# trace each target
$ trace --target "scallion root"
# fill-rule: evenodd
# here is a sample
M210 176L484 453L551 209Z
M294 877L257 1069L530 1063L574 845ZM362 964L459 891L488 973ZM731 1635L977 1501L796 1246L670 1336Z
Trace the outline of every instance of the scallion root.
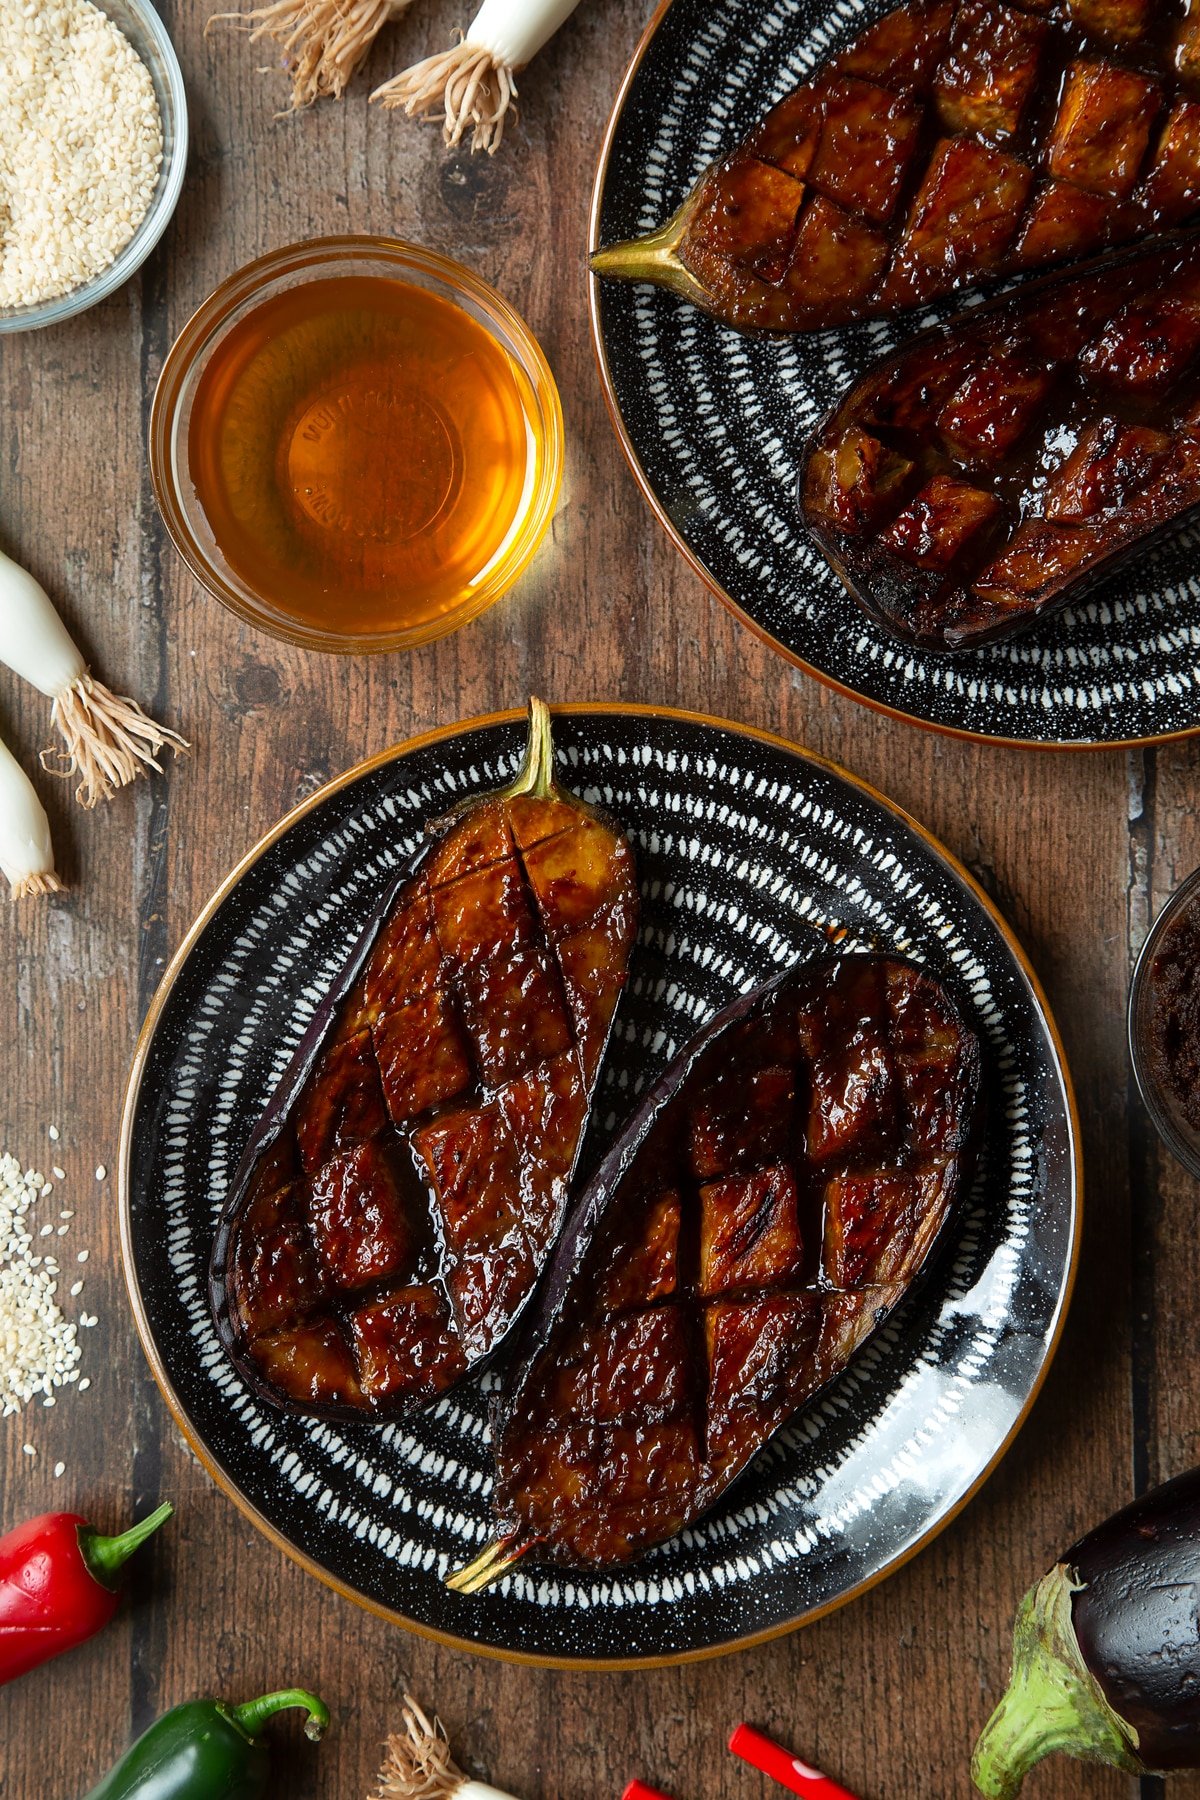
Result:
M449 1800L464 1784L466 1777L453 1761L446 1735L439 1721L432 1723L411 1695L406 1694L402 1711L403 1732L389 1735L375 1800Z
M174 732L154 722L131 698L116 695L86 671L54 698L51 715L64 741L64 748L43 751L41 761L43 769L62 778L81 777L75 798L88 810L151 768L161 772L158 754L168 746L178 755L190 747Z
M291 111L299 110L324 97L340 98L354 73L368 53L383 26L406 11L412 0L272 0L245 13L227 12L210 16L205 33L217 22L229 22L249 32L251 43L267 38L279 44L292 78Z
M509 112L515 117L517 89L514 68L485 47L461 37L454 46L411 67L377 88L370 97L389 108L401 108L410 116L425 118L443 110L443 139L448 146L458 146L468 128L473 128L471 149L493 155L500 146Z
M14 901L29 897L44 896L65 891L65 885L54 870L25 876L10 882L11 897Z

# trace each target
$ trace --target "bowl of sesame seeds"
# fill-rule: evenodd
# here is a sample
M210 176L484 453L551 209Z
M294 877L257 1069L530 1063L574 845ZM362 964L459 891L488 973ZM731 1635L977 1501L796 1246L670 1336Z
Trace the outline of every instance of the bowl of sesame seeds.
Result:
M34 329L61 321L101 301L127 281L155 247L175 209L186 166L188 123L183 79L172 43L150 0L4 0L0 7L0 66L6 74L0 93L0 333Z

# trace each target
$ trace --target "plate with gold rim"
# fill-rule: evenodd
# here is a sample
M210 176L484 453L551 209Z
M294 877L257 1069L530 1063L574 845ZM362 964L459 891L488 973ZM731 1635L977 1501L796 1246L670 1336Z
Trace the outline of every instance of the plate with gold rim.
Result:
M489 1538L488 1392L496 1373L452 1391L414 1420L376 1424L284 1416L251 1392L224 1353L207 1307L207 1260L220 1207L255 1121L386 881L417 847L426 820L512 777L524 740L515 712L432 733L373 758L305 802L251 852L204 908L170 965L142 1030L124 1107L120 1175L121 1237L134 1315L146 1353L176 1419L215 1481L279 1546L333 1587L410 1628L487 1654L559 1666L618 1666L701 1657L780 1633L842 1603L901 1564L953 1516L995 1464L1026 1416L1060 1333L1075 1264L1080 1182L1077 1119L1059 1039L1036 980L1008 926L968 875L916 822L845 772L776 738L685 713L591 705L554 713L560 780L622 823L634 843L644 910L639 938L583 1150L583 1170L593 1167L641 1094L700 1025L730 1000L801 957L882 948L914 957L949 986L984 1046L990 1096L983 1151L971 1196L939 1266L827 1393L781 1433L712 1513L632 1567L579 1575L519 1565L482 1595L453 1594L444 1580Z

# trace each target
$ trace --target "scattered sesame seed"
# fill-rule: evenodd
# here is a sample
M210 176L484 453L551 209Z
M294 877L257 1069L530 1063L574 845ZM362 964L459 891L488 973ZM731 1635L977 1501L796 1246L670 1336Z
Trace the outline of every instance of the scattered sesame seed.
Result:
M44 1237L49 1235L53 1232L54 1228L53 1224L48 1222L40 1227L39 1236Z
M43 1198L49 1196L53 1191L53 1184L50 1182L45 1182L40 1189L40 1194Z
M56 1181L61 1181L65 1180L65 1171L61 1168L57 1166L52 1166L52 1174Z
M107 1178L107 1167L103 1164L96 1166L95 1175L96 1180L102 1182Z
M64 1236L68 1233L69 1225L64 1224L57 1227L57 1235Z
M75 1324L65 1319L55 1300L58 1266L54 1259L36 1256L28 1215L44 1185L41 1173L24 1171L14 1156L0 1152L0 1415L15 1413L39 1395L47 1405L55 1403L52 1391L73 1377L81 1355ZM0 62L2 62L3 29L0 25Z
M78 1253L77 1260L80 1263L86 1263L89 1256L89 1251L86 1248Z
M91 1387L90 1378L84 1377L78 1382L79 1391L83 1391Z
M30 1457L36 1457L37 1453L35 1447L31 1444L27 1443L22 1446L24 1454Z
M70 1287L70 1295L73 1297L78 1296L82 1291L84 1284L82 1280L78 1280Z
M60 1219L69 1220L75 1216L73 1210L64 1209L59 1212Z
M94 1327L98 1322L98 1317L95 1315L90 1315L85 1312L81 1312L79 1319L79 1324L86 1328Z
M54 1466L53 1474L55 1478L59 1478L65 1473L65 1462L59 1460Z
M51 1124L48 1130L48 1135L51 1141L58 1142L60 1138L60 1133L59 1129L56 1125Z

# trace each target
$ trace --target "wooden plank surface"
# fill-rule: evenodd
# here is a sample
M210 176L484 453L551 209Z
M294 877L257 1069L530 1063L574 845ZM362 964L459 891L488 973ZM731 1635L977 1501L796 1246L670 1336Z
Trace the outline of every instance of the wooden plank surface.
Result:
M268 58L231 33L203 39L204 0L175 0L163 8L183 61L195 131L189 177L174 225L141 277L102 307L57 330L0 341L0 540L39 572L109 680L151 701L194 740L195 756L92 816L41 777L71 897L0 914L0 1142L27 1161L63 1166L74 1248L90 1248L83 1302L100 1322L83 1335L90 1388L0 1426L0 1521L67 1504L112 1523L170 1494L179 1518L135 1570L132 1603L104 1639L0 1693L0 1797L27 1800L82 1793L159 1710L198 1692L240 1696L301 1678L325 1694L338 1725L319 1752L288 1735L278 1790L303 1800L365 1797L405 1679L444 1716L462 1760L528 1800L606 1800L636 1772L684 1800L759 1800L765 1784L722 1753L723 1734L741 1717L760 1723L872 1800L948 1800L967 1793L969 1745L1003 1685L1010 1619L1018 1595L1071 1538L1143 1484L1194 1462L1200 1436L1200 1386L1192 1378L1200 1263L1194 1226L1197 1188L1158 1146L1132 1097L1122 1028L1129 969L1153 909L1200 857L1194 802L1200 749L1071 757L985 750L889 722L796 673L733 621L684 568L644 509L607 421L588 337L583 253L591 178L609 106L648 9L646 0L589 0L522 82L523 123L495 161L444 152L437 133L366 107L368 85L445 40L462 7L424 0L386 36L346 103L276 122L279 79L255 71ZM668 701L774 729L846 764L912 811L973 868L1022 935L1060 1019L1079 1092L1089 1173L1083 1253L1075 1305L1059 1358L1022 1438L979 1498L920 1558L856 1604L798 1635L718 1663L626 1676L555 1675L473 1659L399 1632L323 1589L266 1544L211 1485L171 1425L138 1349L120 1278L112 1168L123 1076L160 969L212 887L287 807L362 756L415 731L521 701L532 688L553 699ZM544 344L561 386L569 441L565 493L550 538L517 593L463 633L413 655L350 665L300 653L249 632L196 590L162 536L142 451L152 386L171 339L211 286L257 252L306 236L348 229L405 234L462 257L518 305ZM1138 1792L1127 1778L1060 1763L1030 1780L1030 1800L1111 1800ZM0 731L30 759L46 736L46 707L0 678ZM1182 1778L1172 1794L1200 1797L1200 1779Z

